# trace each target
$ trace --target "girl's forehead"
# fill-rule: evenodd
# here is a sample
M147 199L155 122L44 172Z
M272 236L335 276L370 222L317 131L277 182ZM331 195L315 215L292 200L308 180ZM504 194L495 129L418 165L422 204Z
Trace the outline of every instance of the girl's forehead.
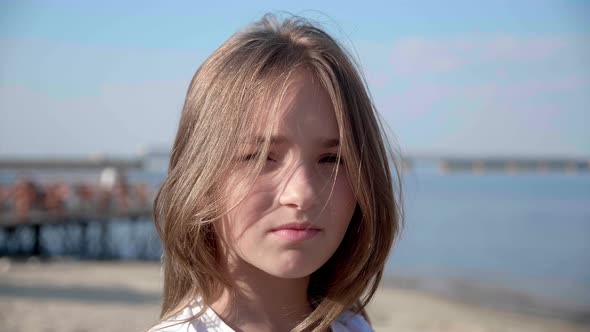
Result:
M332 102L328 94L324 88L312 74L305 70L297 70L293 74L282 89L276 89L276 94L269 97L273 100L266 105L261 105L263 109L267 108L270 116L266 120L259 123L256 133L268 132L269 126L273 127L273 131L281 132L285 135L290 134L297 134L301 132L308 134L316 134L324 136L334 136L338 137L339 132L334 109Z

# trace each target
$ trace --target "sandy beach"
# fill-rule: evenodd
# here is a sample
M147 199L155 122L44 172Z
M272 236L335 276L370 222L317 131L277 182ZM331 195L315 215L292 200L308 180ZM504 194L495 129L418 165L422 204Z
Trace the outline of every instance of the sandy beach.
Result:
M0 259L0 331L18 332L23 331L143 331L156 321L158 315L161 285L159 266L156 262L84 262L64 260L47 262L32 261L18 262L7 259ZM512 310L480 306L472 303L399 285L393 280L384 283L368 307L368 312L375 330L403 332L418 331L482 331L553 331L558 332L590 331L590 323L559 317L545 315L517 313Z

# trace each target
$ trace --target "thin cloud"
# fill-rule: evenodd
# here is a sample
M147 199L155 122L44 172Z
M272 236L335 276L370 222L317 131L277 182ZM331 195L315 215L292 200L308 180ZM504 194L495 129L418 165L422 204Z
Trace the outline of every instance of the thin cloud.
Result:
M411 37L400 39L393 44L390 61L395 71L399 74L409 75L414 74L428 74L454 71L470 65L487 65L497 63L537 63L561 58L567 60L577 55L590 54L590 50L584 43L590 41L590 36L527 36L505 35L487 36L436 37Z

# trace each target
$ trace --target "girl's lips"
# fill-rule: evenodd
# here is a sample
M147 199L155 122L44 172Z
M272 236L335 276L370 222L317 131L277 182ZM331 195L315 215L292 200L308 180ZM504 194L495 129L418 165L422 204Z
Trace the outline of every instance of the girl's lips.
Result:
M275 229L271 231L271 233L282 239L293 242L298 242L307 240L312 238L316 236L321 230L316 228L278 228L280 229Z
M289 223L281 225L272 229L271 231L276 231L284 229L303 230L320 230L322 229L318 227L309 222L291 222L293 223Z

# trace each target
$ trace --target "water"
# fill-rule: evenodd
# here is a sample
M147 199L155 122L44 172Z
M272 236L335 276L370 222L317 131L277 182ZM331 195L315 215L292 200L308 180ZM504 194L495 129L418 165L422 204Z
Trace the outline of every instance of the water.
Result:
M419 169L404 176L406 227L395 246L387 266L386 274L407 276L433 281L442 281L459 279L477 281L484 284L505 287L590 308L590 174L547 173L543 174L526 173L513 175L502 173L473 174L459 173L444 175L433 169ZM137 253L125 244L140 234L150 242L150 258L159 260L159 247L150 222L146 221L140 230L123 222L111 224L112 241L120 244L120 258L133 258ZM141 179L155 185L161 182L163 175L154 173L133 173L128 175L132 181ZM1 182L11 182L15 175L0 174ZM46 237L51 237L51 231L47 231Z
M445 175L434 172L415 172L405 177L407 226L393 252L387 267L387 273L406 275L428 279L455 279L478 280L482 283L515 289L566 303L574 303L590 308L590 175L557 173L539 174L516 174L492 173L479 175L464 173Z

